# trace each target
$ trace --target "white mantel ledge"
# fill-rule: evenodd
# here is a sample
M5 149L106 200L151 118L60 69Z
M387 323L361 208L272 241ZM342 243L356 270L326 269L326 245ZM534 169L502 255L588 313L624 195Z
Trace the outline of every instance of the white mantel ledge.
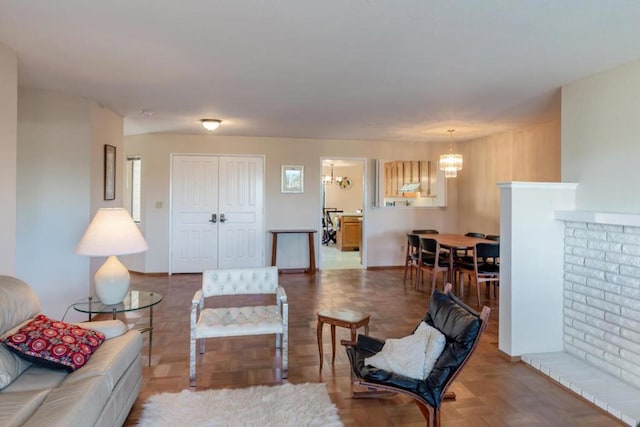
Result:
M556 220L575 222L580 222L626 226L640 226L640 214L631 214L589 211L555 211L554 216Z

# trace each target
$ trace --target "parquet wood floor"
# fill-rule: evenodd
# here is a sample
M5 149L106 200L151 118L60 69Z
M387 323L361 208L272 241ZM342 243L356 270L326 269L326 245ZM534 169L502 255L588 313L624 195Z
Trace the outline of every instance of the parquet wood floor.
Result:
M323 343L325 365L320 375L316 333L316 315L319 310L334 306L347 307L371 314L370 335L382 338L407 336L426 310L429 292L414 290L412 285L402 283L402 269L378 270L327 270L314 275L286 274L280 276L281 283L287 290L290 308L289 339L289 383L324 382L345 426L422 426L425 420L416 406L409 398L401 396L376 399L352 399L348 359L339 339L349 339L349 330L337 327L336 365L331 367L331 349L330 328L324 328ZM499 355L497 350L498 316L497 300L482 293L483 303L492 307L490 324L476 352L451 388L457 395L457 400L443 403L442 422L445 427L480 426L617 426L622 424L522 363L511 363ZM148 334L143 335L145 342L142 390L125 424L130 427L136 425L142 410L142 404L150 395L161 392L178 392L188 387L189 327L190 304L194 293L201 285L201 276L197 274L165 276L132 274L132 288L160 292L165 299L154 309L154 342L151 366L146 363ZM269 336L207 340L207 353L198 360L197 390L276 384L274 337ZM127 313L126 321L136 327L148 325L148 310ZM464 301L475 306L475 295L467 290Z

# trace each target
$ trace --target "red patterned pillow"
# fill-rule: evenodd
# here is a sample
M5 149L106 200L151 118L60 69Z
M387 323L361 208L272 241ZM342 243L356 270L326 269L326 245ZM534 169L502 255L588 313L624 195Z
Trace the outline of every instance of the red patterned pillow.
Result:
M44 315L40 314L12 335L5 338L4 342L7 347L19 355L32 362L44 366L54 368L60 368L73 371L83 366L100 345L104 342L105 336L100 332L88 329L75 325L53 320Z

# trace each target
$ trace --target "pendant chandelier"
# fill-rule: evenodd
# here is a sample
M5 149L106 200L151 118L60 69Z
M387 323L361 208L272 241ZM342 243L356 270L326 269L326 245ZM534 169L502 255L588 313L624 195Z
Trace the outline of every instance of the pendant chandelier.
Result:
M457 177L457 171L462 170L463 162L463 156L460 154L454 154L453 149L453 132L456 130L450 129L448 131L450 135L450 144L449 153L441 155L439 163L440 169L444 171L446 178L453 178Z
M335 182L340 184L343 179L343 177L337 176L339 177L334 177L333 163L332 165L331 163L331 175L323 175L322 180L323 184L331 184Z

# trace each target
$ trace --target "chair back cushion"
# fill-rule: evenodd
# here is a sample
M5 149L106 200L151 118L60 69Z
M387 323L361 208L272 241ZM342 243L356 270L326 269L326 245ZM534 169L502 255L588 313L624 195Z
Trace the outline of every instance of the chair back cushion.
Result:
M407 236L410 249L413 248L416 252L419 248L420 244L420 237L416 234L408 233Z
M247 294L275 294L278 287L278 271L276 266L270 267L249 268L233 269L223 269L207 270L203 272L203 280L202 289L204 297L214 296Z
M435 239L427 238L420 238L420 243L423 251L434 254L437 253L437 242Z
M477 243L476 246L476 256L479 258L496 258L500 257L500 243Z
M442 396L441 392L457 369L461 366L470 352L473 348L476 338L480 332L482 324L478 314L463 304L452 295L447 295L436 289L431 296L430 303L424 321L437 329L446 336L447 342L441 355L426 380L428 393L431 395L432 400L438 407Z

